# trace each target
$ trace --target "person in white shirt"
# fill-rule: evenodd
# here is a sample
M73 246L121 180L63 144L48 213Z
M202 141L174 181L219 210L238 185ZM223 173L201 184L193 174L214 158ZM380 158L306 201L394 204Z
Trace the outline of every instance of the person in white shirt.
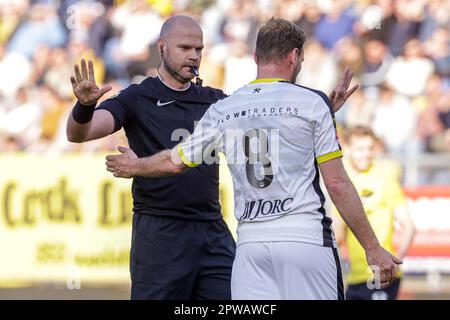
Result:
M379 270L380 282L386 286L392 279L395 265L402 262L380 247L367 219L357 193L344 170L341 158L342 154L338 141L329 99L321 92L294 84L303 62L303 46L306 36L297 25L283 19L271 18L259 31L256 46L255 58L258 68L258 79L243 87L230 96L210 106L190 137L172 149L163 151L150 157L139 158L129 149L120 148L124 154L107 156L107 170L113 173L115 177L130 177L137 176L158 177L180 173L203 162L212 163L217 160L217 152L225 153L233 179L235 194L235 216L239 220L236 255L233 267L231 285L232 299L344 299L342 277L330 218L323 207L325 199L319 185L319 168L332 199L350 228L366 251L368 264Z

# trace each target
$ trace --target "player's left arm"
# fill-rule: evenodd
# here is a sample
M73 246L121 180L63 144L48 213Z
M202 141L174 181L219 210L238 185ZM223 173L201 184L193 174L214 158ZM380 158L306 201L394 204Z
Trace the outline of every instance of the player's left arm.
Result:
M221 102L211 105L197 125L192 135L187 139L171 149L161 151L151 156L139 158L130 148L120 147L118 149L121 154L115 155L107 155L106 160L107 170L113 173L114 177L128 178L132 178L136 176L148 177L152 178L169 176L181 173L190 168L196 167L203 162L209 164L214 163L215 158L210 156L215 151L221 151L219 145L221 133L217 125L216 116L217 112L214 109Z
M108 155L106 158L106 162L107 170L113 173L114 177L127 178L132 178L136 176L150 177L152 178L169 176L181 173L185 171L190 167L184 164L177 150L178 146L172 149L167 149L148 157L138 158L136 154L131 149L120 146L118 148L120 154L116 155Z
M386 177L384 181L385 183L383 187L385 195L385 205L389 207L394 213L394 220L398 223L401 230L401 235L399 245L397 252L400 259L403 259L406 255L410 246L411 246L416 230L415 226L408 209L407 202L403 189L398 177Z
M359 85L354 85L350 90L349 88L351 81L353 77L353 72L347 67L346 67L343 75L340 81L337 85L335 89L330 93L329 97L332 107L333 111L336 112L341 109L341 108L349 97L359 88Z
M405 203L395 209L394 213L395 215L395 220L399 223L401 230L402 228L402 233L400 243L398 250L398 256L401 260L406 256L407 252L413 241L416 232L416 228Z

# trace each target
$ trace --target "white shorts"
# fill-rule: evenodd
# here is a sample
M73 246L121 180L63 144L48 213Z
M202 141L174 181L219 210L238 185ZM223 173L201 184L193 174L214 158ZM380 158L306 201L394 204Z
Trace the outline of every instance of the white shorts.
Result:
M231 282L232 300L329 300L344 300L343 284L339 258L336 249L302 242L256 242L242 244L237 247L235 260L233 265Z

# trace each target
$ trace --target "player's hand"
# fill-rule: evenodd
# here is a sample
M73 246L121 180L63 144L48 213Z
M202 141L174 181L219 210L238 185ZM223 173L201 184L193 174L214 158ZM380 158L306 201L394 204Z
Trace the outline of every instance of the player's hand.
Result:
M379 282L381 285L381 287L385 287L389 285L395 278L397 267L398 265L402 264L402 260L397 258L380 246L379 246L374 249L366 251L366 258L369 266L375 274L375 277L379 277Z
M129 148L118 146L118 151L122 154L114 155L107 155L105 163L107 167L107 171L112 172L114 177L127 178L132 178L136 175L137 169L137 162L138 158L136 154Z
M76 63L74 66L75 76L71 76L70 80L72 84L74 94L78 100L82 105L96 105L98 100L107 92L113 88L111 86L107 86L100 88L97 86L95 80L93 64L91 60L88 61L88 67L86 66L86 62L83 58L81 61L81 73L80 68Z
M353 77L353 72L346 66L343 76L340 81L336 87L331 93L329 97L333 108L334 112L337 112L343 106L346 101L359 87L359 85L354 85L349 91L349 86Z

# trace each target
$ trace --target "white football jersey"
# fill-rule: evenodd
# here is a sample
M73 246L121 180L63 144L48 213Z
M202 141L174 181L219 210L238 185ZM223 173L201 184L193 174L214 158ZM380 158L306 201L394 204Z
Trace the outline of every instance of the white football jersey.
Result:
M319 177L318 164L342 156L329 100L324 93L277 79L259 79L239 89L230 96L212 105L197 125L193 134L178 146L179 153L185 164L193 168L201 162L212 163L217 160L217 152L224 152L233 178L235 201L235 215L239 222L238 229L238 245L245 242L294 241L306 242L331 247L336 246L331 226L331 218L327 216L324 207L325 198L319 185Z

